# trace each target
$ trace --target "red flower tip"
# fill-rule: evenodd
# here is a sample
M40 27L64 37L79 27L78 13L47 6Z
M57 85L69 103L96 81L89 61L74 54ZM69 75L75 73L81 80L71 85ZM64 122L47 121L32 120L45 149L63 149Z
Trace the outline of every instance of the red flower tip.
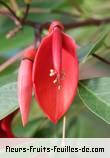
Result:
M36 55L33 67L33 77L35 96L40 105L42 109L48 117L53 123L57 123L57 122L65 113L68 109L72 102L75 96L77 88L78 78L78 61L76 53L76 49L77 45L76 44L70 37L63 33L63 27L61 23L54 21L51 25L49 31L49 35L44 38L41 43Z
M60 28L63 32L64 28L64 27L61 22L57 21L56 21L52 22L52 23L49 28L49 32L51 33L54 29L56 27Z
M28 59L34 61L35 55L36 53L33 47L34 46L31 46L25 50L23 55L23 59Z
M27 124L29 113L31 101L32 95L32 73L33 61L35 56L35 52L33 48L34 47L31 47L25 50L23 60L21 62L20 69L19 67L18 80L18 99L21 113L23 125L24 127Z

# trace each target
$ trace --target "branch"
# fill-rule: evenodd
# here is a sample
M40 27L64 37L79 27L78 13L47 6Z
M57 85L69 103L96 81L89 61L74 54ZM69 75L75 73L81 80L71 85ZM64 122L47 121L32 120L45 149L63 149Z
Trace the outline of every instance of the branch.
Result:
M16 18L16 20L20 21L20 19L17 15L16 17L16 13L8 6L10 5L8 5L3 1L0 0L0 4L7 8L11 14L12 16Z
M106 24L110 23L110 17L106 17L108 18L96 19L91 18L89 19L83 20L71 22L66 24L64 22L63 24L65 28L65 29L69 29L81 27L88 26L98 26L102 24ZM32 27L36 29L37 25L39 27L40 24L42 30L43 29L48 29L50 25L51 22L47 22L42 24L43 23L36 22L29 20L24 20L20 18L17 16L16 15L14 11L4 2L0 0L0 4L1 4L6 7L9 11L10 14L11 12L11 16L7 16L10 17L12 20L12 16L22 24L22 23L23 20L23 26L24 25L26 25ZM25 18L26 18L29 10L29 6L27 6L25 14ZM4 14L5 16L6 14L6 13ZM2 14L3 15L3 11Z
M16 20L16 18L10 14L10 13L5 10L0 9L0 15L5 16L9 18L16 23L15 24L17 23L15 22L19 20Z
M16 61L19 60L20 58L22 58L23 53L24 53L25 49L23 51L18 52L16 55L8 59L7 61L5 61L4 63L0 65L0 72L1 72L17 61ZM28 47L26 49L28 49ZM29 46L30 47L30 46Z
M24 23L28 15L30 7L30 3L28 4L26 4L26 6L24 16L22 20L22 23Z
M98 26L102 24L106 24L110 23L110 17L106 17L108 18L98 19L91 19L93 18L84 20L76 21L66 24L64 22L63 26L64 24L65 29L69 29L81 27L86 26L93 26L91 25L96 26ZM45 23L43 24L42 25L43 28L48 28L50 24L51 23ZM27 23L28 25L28 20L25 24Z
M65 24L64 22L63 24L66 30L74 28L77 28L87 26L99 26L103 24L109 24L110 22L110 17L106 17L108 18L96 19L91 19L76 21L69 23ZM37 25L41 25L41 28L44 29L48 29L51 23L52 22L42 23L36 22L29 20L25 20L23 24L31 27L36 28ZM0 10L0 14L6 16L8 16L11 20L15 19L15 15L13 18L13 15L6 13L8 12L3 12L3 11L1 12Z
M0 72L2 72L3 71L11 65L15 63L17 60L21 59L25 51L29 49L31 47L35 45L31 45L27 47L26 48L19 52L14 56L10 58L2 64L0 66ZM36 46L38 47L40 43L39 39L40 41L39 37L36 41ZM36 49L37 49L37 48L36 47Z
M13 29L9 31L6 35L7 40L8 39L13 37L22 29L21 25L16 26L14 29Z
M84 20L77 22L76 22L69 24L65 25L67 29L68 27L68 29L71 28L76 28L82 26L80 27L84 26L88 26L93 25L98 26L103 24L107 24L110 23L110 17L106 18L100 19L90 19Z

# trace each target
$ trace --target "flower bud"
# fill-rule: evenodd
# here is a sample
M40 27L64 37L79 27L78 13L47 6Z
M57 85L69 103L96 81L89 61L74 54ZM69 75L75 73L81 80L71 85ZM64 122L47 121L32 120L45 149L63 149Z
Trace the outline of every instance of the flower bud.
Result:
M31 47L25 50L23 60L21 62L18 75L18 97L20 109L22 118L23 126L25 126L27 124L29 113L31 103L32 95L32 86L33 88L32 79L32 75L33 61L35 56L35 52L33 47Z

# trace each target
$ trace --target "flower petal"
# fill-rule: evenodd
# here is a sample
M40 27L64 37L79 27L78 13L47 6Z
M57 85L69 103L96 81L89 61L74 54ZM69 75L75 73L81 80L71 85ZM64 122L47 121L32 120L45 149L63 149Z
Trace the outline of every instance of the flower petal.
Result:
M34 86L35 95L42 109L51 121L55 123L63 116L68 109L72 102L75 96L77 87L78 79L78 63L76 53L76 46L75 42L72 41L69 36L66 36L63 32L62 35L62 41L63 39L62 48L62 70L65 74L65 76L64 80L61 80L61 89L59 90L56 84L53 83L53 80L55 80L54 75L53 78L49 76L49 71L53 68L52 49L52 34L51 34L47 37L43 39L37 53L37 55L34 62L33 72L33 76Z
M13 133L12 134L11 124L14 117L17 112L18 111L16 111L12 113L6 117L1 120L0 121L0 138L14 138L15 137Z

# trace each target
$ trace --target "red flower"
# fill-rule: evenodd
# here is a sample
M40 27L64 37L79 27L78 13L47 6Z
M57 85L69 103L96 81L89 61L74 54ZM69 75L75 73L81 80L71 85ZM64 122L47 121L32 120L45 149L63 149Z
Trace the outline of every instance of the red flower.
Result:
M12 132L11 127L12 120L15 115L15 112L11 114L4 118L5 119L0 120L0 138L14 138L14 136Z
M22 59L21 63L18 76L18 97L19 103L22 119L23 125L25 126L28 120L28 118L30 107L32 95L32 72L33 62L35 54L35 52L33 48L34 47L31 47L27 48L24 52L23 61Z
M67 35L63 32L63 27L61 23L57 22L53 22L51 25L49 30L49 34L43 39L39 48L38 47L37 55L36 55L33 67L33 77L35 96L39 103L41 108L52 122L57 123L57 122L65 113L68 109L72 102L75 96L77 88L78 78L78 62L76 52L76 43Z

